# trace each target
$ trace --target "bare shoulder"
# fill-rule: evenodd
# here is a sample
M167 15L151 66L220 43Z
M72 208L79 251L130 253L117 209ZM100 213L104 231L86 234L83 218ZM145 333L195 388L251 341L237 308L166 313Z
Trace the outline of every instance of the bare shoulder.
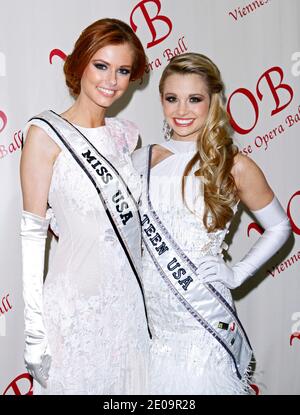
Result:
M54 162L54 161L61 150L58 146L48 135L43 129L37 126L33 125L29 127L24 146L22 153L22 158L27 157L40 155L41 157L50 161Z
M165 159L173 154L171 151L158 144L154 144L152 147L151 168L158 164Z
M250 210L257 210L264 206L272 200L274 196L274 194L267 181L262 169L250 158L244 155L237 154L234 159L234 164L231 171L233 177L236 185L239 198Z
M48 195L53 171L53 164L60 150L56 143L51 139L43 129L36 126L30 126L26 138L24 147L22 151L20 167L20 173L23 201L23 206L24 210L31 212L44 217L46 212Z
M43 129L37 126L33 125L31 125L28 130L28 131L25 142L24 149L26 145L27 146L37 145L36 146L51 148L60 150L56 143L55 143Z
M238 153L234 158L233 166L231 172L237 186L238 187L244 180L248 178L256 179L264 178L264 173L256 163L249 157Z
M152 153L158 155L163 155L171 153L172 152L159 144L154 144L152 147Z
M249 172L249 170L256 170L256 169L260 170L259 166L249 157L240 153L239 153L235 155L234 160L232 171L233 176Z

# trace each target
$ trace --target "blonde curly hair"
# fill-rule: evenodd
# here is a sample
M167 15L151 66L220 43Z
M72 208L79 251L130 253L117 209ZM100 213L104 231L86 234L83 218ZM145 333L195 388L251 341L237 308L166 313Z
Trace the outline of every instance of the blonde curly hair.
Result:
M231 128L228 114L225 107L226 101L224 90L224 86L219 69L209 58L201 54L195 53L185 53L172 58L164 70L161 77L159 85L159 90L162 97L166 79L171 75L176 74L196 74L200 76L206 84L210 99L210 105L208 115L205 123L202 127L197 138L197 152L189 162L185 169L182 181L182 195L185 196L185 177L189 175L194 166L198 167L194 174L201 179L204 185L204 195L205 207L204 211L203 222L208 232L213 232L219 229L224 229L227 223L233 216L233 207L237 201L237 189L231 172L233 165L235 156L238 152L238 148L233 143L231 136Z

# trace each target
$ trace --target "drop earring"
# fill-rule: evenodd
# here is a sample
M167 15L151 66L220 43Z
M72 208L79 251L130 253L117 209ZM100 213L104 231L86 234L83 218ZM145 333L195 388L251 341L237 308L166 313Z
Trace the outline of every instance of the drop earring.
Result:
M167 141L169 141L171 138L172 129L171 128L166 120L164 120L163 123L163 131L164 139Z

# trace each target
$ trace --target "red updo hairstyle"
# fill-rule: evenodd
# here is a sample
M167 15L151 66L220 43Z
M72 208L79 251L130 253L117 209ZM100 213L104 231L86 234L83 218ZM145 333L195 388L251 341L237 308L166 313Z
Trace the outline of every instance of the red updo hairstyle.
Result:
M81 77L86 67L95 53L100 49L108 45L115 45L127 43L131 46L134 59L131 73L130 80L134 80L142 78L146 64L146 57L144 49L139 39L128 24L117 19L106 18L97 21L85 28L76 42L72 53L68 55L63 68L66 79L66 83L72 96L76 98L79 94L81 89Z

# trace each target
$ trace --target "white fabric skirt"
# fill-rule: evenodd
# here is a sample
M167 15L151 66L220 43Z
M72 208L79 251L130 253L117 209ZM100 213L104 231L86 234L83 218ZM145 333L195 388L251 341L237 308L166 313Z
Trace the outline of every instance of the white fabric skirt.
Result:
M244 379L239 379L235 371L231 358L221 345L207 332L203 337L203 331L192 330L185 333L171 333L163 332L153 339L151 347L150 358L150 394L161 395L241 395L253 394L253 390L249 385L249 376L245 375Z

